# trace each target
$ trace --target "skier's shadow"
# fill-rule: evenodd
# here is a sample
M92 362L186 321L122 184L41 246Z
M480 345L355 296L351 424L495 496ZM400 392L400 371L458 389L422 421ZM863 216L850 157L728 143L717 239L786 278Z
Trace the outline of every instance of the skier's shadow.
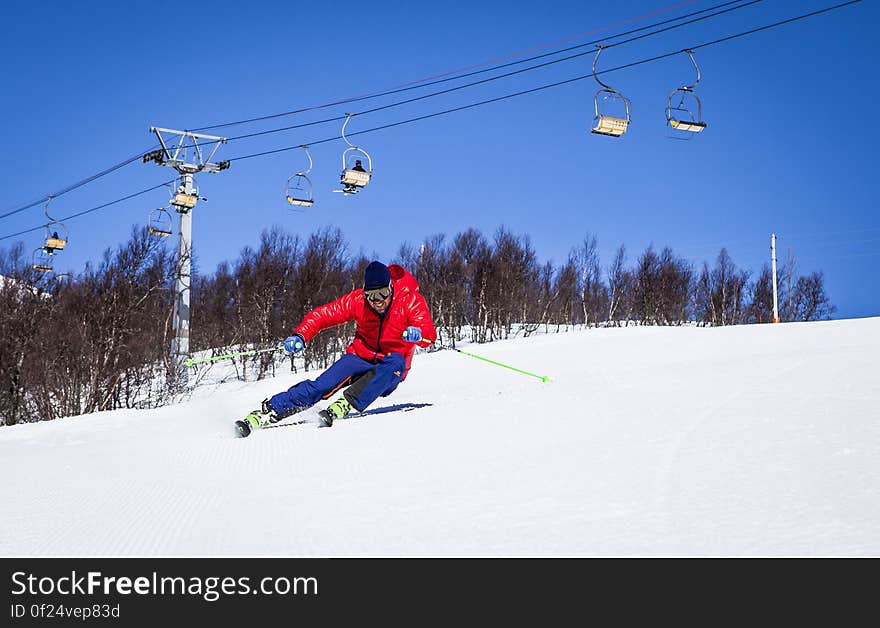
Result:
M361 412L355 412L346 416L344 420L349 420L371 415L375 415L399 411L406 412L425 407L429 407L434 404L429 403L401 403L372 409ZM264 426L262 429L273 429L301 425L307 423L314 423L314 420L304 419L297 420L273 425Z
M353 418L357 418L363 416L380 414L398 411L408 412L420 408L432 406L434 404L428 403L402 403L373 409L350 414L346 419Z

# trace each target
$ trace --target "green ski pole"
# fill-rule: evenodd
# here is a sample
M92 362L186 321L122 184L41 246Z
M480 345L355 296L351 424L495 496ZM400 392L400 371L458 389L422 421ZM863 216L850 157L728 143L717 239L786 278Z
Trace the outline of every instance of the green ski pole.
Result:
M542 382L546 383L550 380L549 376L542 376L505 364L484 357L469 353L453 347L448 347L453 350L464 355L484 361L492 364L512 370L519 373L540 379Z
M187 359L185 363L187 367L200 363L217 361L219 360L231 358L248 355L252 355L261 353L277 351L283 349L283 345L272 348L248 351L226 354L207 358L193 359Z

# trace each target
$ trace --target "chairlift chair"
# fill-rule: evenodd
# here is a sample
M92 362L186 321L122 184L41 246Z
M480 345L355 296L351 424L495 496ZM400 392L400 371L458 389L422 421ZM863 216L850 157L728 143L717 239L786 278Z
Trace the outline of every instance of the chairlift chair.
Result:
M45 248L53 252L63 250L65 249L67 242L67 235L66 228L60 223L55 223L46 226L47 235L46 238ZM64 235L59 235L59 228L64 229Z
M53 253L45 247L40 247L34 251L32 262L32 269L40 273L51 273L53 269Z
M598 77L596 70L596 64L604 46L598 46L596 56L593 61L592 70L594 78L601 87L594 95L594 108L595 114L591 133L613 137L619 137L625 133L631 120L630 111L630 101L618 91L603 83ZM625 117L612 116L605 112L600 113L599 100L601 94L602 100L619 101L623 103L625 111Z
M365 187L370 182L372 173L371 160L368 154L360 148L352 147L343 152L343 171L340 176L340 181L345 187L361 188ZM363 160L359 159L355 160L353 166L349 163L356 152L367 158L367 169L363 168ZM355 188L354 192L359 191Z
M594 126L591 130L592 133L614 137L619 137L627 131L629 122L629 118L619 118L606 115L599 115L598 112L594 120Z
M292 206L310 207L314 204L313 193L313 187L309 178L304 173L298 173L287 179L286 200Z
M171 201L171 204L176 207L183 209L193 209L198 201L198 194L187 194L184 192L177 192Z
M694 135L703 131L707 125L702 119L702 108L701 101L694 90L701 78L701 73L696 61L692 50L683 50L689 57L696 71L696 79L694 83L676 89L671 92L667 100L666 117L668 125L674 130L684 132L683 135L670 136L674 139L691 139ZM696 103L696 116L686 105L686 100L689 95ZM678 104L673 105L673 99L679 94Z
M147 227L149 234L161 237L168 237L172 235L172 231L173 219L170 213L165 207L154 209L149 215Z
M62 250L66 247L69 233L67 227L61 222L55 219L48 214L48 206L53 197L50 196L44 206L44 212L48 220L45 226L45 243L44 247L50 255L56 251Z
M291 206L308 207L312 206L314 203L313 185L308 175L313 166L313 162L307 146L303 146L309 161L309 167L303 172L298 172L287 179L285 194L286 200Z
M705 122L699 122L670 119L669 122L672 127L678 130L687 131L695 133L698 133L704 130L707 126Z
M342 165L343 169L339 179L344 189L333 191L341 192L345 195L355 194L369 184L372 174L372 164L370 155L360 148L350 143L345 136L345 127L353 114L346 114L347 116L342 131L342 137L349 147L342 153ZM363 159L357 159L358 154L366 158L367 168L363 168Z

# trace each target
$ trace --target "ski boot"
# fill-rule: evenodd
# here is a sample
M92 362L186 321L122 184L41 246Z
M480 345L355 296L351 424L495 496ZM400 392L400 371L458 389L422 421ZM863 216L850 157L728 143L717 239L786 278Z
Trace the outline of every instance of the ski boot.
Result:
M319 427L331 427L334 421L343 418L351 411L352 407L343 394L327 408L319 412L320 422Z
M251 411L244 419L235 422L239 437L246 437L250 435L252 431L281 420L278 414L273 410L269 404L269 398L262 400L261 409Z

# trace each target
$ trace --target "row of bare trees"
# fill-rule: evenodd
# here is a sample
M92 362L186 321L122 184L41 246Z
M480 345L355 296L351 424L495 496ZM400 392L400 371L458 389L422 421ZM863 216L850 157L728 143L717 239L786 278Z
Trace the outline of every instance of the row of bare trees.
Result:
M0 274L3 278L0 294L0 416L4 424L41 420L130 406L150 398L157 376L164 368L172 301L169 288L174 266L173 257L143 230L133 230L131 239L114 253L108 250L99 264L87 266L77 278L46 276L34 271L20 244L0 254Z
M540 327L584 325L679 325L691 322L708 325L724 325L771 322L773 318L772 274L766 265L754 279L751 272L737 268L726 249L721 250L712 267L706 262L698 272L689 261L675 255L668 246L658 252L651 245L636 258L634 265L628 268L626 249L622 244L606 267L601 263L596 237L586 236L560 267L539 262L528 237L517 237L502 227L491 241L476 230L467 230L449 241L443 235L429 238L417 248L405 244L398 257L417 276L444 337L452 342L465 336L478 343L518 333L528 335ZM781 321L803 321L830 318L835 309L825 291L822 272L797 277L792 259L779 269L779 314Z
M714 326L772 321L772 276L766 266L756 275L737 267L724 248L713 263L697 268L668 249L647 248L629 265L625 248L621 245L606 266L600 259L596 237L586 236L560 265L540 261L527 236L518 236L501 227L491 238L472 228L451 238L435 235L418 245L403 244L394 260L416 275L446 346L464 339L480 342L576 326L619 325L679 325L689 322ZM76 277L46 277L35 273L20 244L0 253L0 419L5 425L126 407L148 407L167 403L172 396L166 381L176 260L160 240L135 227L128 242ZM257 246L243 249L236 261L221 263L212 274L194 274L191 299L190 351L213 355L276 347L310 310L359 286L368 257L352 254L340 229L328 228L303 238L276 228L264 232ZM828 319L834 311L825 291L821 272L799 277L790 261L780 269L779 311L782 321ZM302 358L289 362L290 368L321 368L335 360L349 342L354 329L350 324L318 334ZM282 352L265 352L232 360L236 378L264 378L287 361ZM189 380L196 383L209 367L202 366Z

